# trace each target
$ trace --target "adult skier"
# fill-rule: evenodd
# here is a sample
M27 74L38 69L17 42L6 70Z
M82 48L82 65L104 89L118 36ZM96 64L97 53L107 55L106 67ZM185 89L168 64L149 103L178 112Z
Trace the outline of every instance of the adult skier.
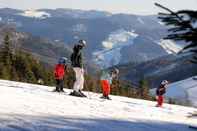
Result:
M103 95L101 98L106 99L112 100L111 99L109 96L111 88L110 90L112 82L112 80L116 77L117 77L119 73L119 70L118 69L114 69L109 72L105 71L102 71L101 77L100 81L101 79L101 84Z
M84 72L83 61L82 50L86 45L86 41L84 40L80 40L79 39L78 44L76 44L73 48L73 52L71 56L71 62L74 72L75 72L76 80L74 84L73 91L69 94L71 95L81 97L86 97L86 95L82 92L84 85Z
M67 69L66 60L68 59L64 57L61 57L58 62L58 63L55 67L54 72L54 76L56 80L56 89L54 91L60 92L64 92L63 87L64 89L64 78L65 72Z
M157 101L157 105L155 106L159 107L162 107L164 100L164 96L163 96L166 92L166 88L169 82L167 80L163 80L160 85L156 90L156 94L157 96L156 97Z

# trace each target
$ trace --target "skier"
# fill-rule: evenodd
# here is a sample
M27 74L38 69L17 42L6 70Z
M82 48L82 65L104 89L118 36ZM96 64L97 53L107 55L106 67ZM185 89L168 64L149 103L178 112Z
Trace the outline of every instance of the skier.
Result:
M82 54L81 50L86 46L86 41L84 40L80 40L79 39L78 44L75 45L73 49L73 52L71 56L71 62L74 72L75 72L76 80L74 84L73 91L69 94L71 95L81 97L86 97L86 95L82 92L84 85L84 76L83 61Z
M58 62L58 63L55 67L54 71L54 75L56 80L56 89L53 91L58 92L64 92L63 87L64 89L64 78L65 72L67 69L66 61L68 59L64 57L61 57Z
M158 107L162 107L164 100L164 96L163 96L166 92L166 86L167 86L169 82L167 80L163 80L160 85L156 90L156 94L157 96L156 97L157 101L157 105L156 106Z
M110 73L105 71L102 72L101 79L101 84L103 95L101 98L111 100L111 98L109 97L110 91L110 87L111 89L110 85L112 84L112 80L116 77L117 77L118 73L119 75L119 70L117 69L113 69Z

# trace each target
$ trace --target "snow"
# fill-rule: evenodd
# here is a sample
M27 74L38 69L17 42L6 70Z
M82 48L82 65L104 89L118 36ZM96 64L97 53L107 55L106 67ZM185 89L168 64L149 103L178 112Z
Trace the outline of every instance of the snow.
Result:
M88 96L88 98L81 98L69 96L68 94L71 90L64 90L67 92L61 94L57 93L51 92L55 87L50 87L38 85L0 80L0 130L5 131L16 131L20 130L27 131L25 130L32 131L36 130L43 131L55 131L59 130L80 131L129 131L148 131L146 130L155 131L176 131L174 130L183 131L193 131L186 125L197 125L197 121L191 119L187 117L190 113L197 111L197 109L193 108L186 107L174 105L170 105L166 104L163 108L159 108L155 107L155 102L148 101L116 96L111 96L112 100L103 100L99 98L102 95L100 94L85 92Z
M137 19L141 24L145 24L145 22L141 19L143 18L138 17Z
M2 21L2 17L0 17L0 23Z
M78 25L74 25L72 28L73 32L76 32L83 33L87 32L87 27L83 24L76 24Z
M134 44L134 42L133 42L136 37L138 37L138 34L135 33L135 31L127 31L123 29L119 29L118 31L112 32L106 40L102 42L102 45L103 49L95 52L93 54L93 58L96 63L102 68L107 68L111 66L119 64L119 63L121 59L121 49L126 46L128 46Z
M197 20L192 23L191 24L193 28L197 28Z
M41 19L45 19L49 17L50 17L52 16L48 13L43 11L33 10L27 10L20 14L21 15L27 17L29 17Z
M159 24L163 26L166 24L161 21L158 21Z
M177 15L182 18L183 21L189 21L191 19L189 15L184 13Z
M171 40L165 40L161 39L161 40L155 43L159 44L168 54L175 54L182 50L183 47L182 47L179 45L175 43Z
M185 100L189 100L193 105L197 107L197 95L196 97L197 91L197 79L196 77L192 77L181 81L176 82L169 85L168 92L166 95L169 97L184 101Z

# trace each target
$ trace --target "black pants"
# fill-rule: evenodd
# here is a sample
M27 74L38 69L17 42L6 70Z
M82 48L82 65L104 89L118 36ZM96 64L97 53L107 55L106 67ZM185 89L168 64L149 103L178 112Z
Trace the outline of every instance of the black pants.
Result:
M63 91L64 85L64 80L62 79L56 79L56 91Z

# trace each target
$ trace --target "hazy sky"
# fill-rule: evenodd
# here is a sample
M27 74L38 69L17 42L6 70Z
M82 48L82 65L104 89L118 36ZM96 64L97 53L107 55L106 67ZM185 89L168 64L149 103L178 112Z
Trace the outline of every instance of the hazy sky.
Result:
M125 13L140 14L144 15L151 14L155 14L162 10L154 6L154 2L157 2L169 8L174 10L187 9L192 9L197 10L197 0L0 0L0 8L5 7L20 9L30 9L49 8L53 8L51 9L58 8L68 8L77 9L92 10L90 9L98 10L102 10L111 12L116 13Z

